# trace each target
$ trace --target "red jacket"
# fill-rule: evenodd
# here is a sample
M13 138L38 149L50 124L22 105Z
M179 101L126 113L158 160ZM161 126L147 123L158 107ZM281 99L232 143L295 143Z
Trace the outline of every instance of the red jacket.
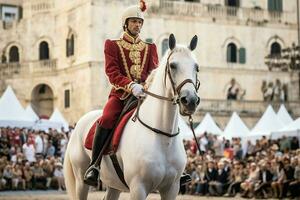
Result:
M130 86L133 82L137 82L143 84L152 70L158 66L158 59L156 45L144 42L138 38L135 40L126 33L124 33L123 38L116 40L106 40L105 45L104 51L105 57L105 71L113 87L110 93L110 96L116 96L122 100L127 98L131 92Z

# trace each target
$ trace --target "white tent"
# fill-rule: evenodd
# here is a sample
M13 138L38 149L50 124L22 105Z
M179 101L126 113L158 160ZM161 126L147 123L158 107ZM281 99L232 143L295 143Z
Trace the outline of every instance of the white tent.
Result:
M259 120L255 126L252 130L249 135L250 138L259 138L263 135L267 136L268 137L270 136L271 132L280 130L280 129L284 127L284 126L283 122L279 119L271 105L269 105L266 110L262 117Z
M272 132L271 137L271 139L275 139L280 138L285 135L286 136L292 136L290 137L294 136L299 137L300 140L300 118L299 118L289 124L278 131L276 131Z
M180 116L179 115L178 124L180 131L180 133L183 138L184 139L185 139L189 140L193 138L193 134L190 128L186 123L182 117Z
M205 132L214 134L221 135L222 133L222 131L217 125L210 114L208 113L207 112L200 124L195 128L195 132L196 136L200 136L201 135Z
M34 120L33 120L29 117L20 103L17 98L15 94L10 86L7 87L7 88L0 99L0 126L21 127L30 127L34 124Z
M293 120L287 110L285 106L283 105L285 104L281 104L279 111L277 113L278 118L285 124L283 125L286 125L290 124Z
M63 127L65 131L68 131L69 129L69 125L68 123L60 112L56 107L55 109L51 116L49 120L50 122L54 122L63 124Z
M61 132L61 128L64 127L64 124L60 122L54 122L47 119L40 119L39 121L38 119L34 125L33 129L38 130L42 130L46 132L48 132L50 128L58 131Z
M245 135L249 135L250 131L247 126L246 126L242 120L235 111L233 113L222 135L223 136L227 139L230 139L234 137L242 137L240 138L247 136Z
M26 107L25 111L28 117L29 115L30 119L35 120L33 121L39 120L39 117L38 116L32 108L31 104L30 104Z

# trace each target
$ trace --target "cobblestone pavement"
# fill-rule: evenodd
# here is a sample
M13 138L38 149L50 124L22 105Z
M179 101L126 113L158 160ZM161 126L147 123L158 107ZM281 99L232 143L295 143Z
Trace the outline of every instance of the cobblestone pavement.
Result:
M68 200L68 198L66 194L66 192L61 192L52 190L50 191L8 191L0 192L0 200ZM230 198L214 197L203 197L184 195L180 195L175 199L178 200L202 200L206 199L213 200L230 200ZM91 192L90 191L88 200L101 200L104 196L104 192ZM152 194L146 199L149 200L159 200L160 198L158 194ZM129 195L126 193L122 193L120 197L120 200L129 200ZM237 197L233 199L243 199L238 197Z

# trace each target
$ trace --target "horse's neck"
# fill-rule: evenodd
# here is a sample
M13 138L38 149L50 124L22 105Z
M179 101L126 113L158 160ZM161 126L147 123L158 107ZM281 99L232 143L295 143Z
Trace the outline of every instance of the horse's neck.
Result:
M141 106L140 113L142 120L152 127L171 134L174 134L178 132L178 110L177 106L172 104L171 102L155 98L149 95L145 100ZM163 81L163 74L157 72L151 85L149 91L158 95L166 97L172 97L172 91L165 88Z

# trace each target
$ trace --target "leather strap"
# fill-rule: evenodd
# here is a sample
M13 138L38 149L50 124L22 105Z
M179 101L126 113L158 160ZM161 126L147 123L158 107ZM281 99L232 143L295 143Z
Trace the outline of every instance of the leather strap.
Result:
M111 156L110 154L110 158L112 162L112 163L117 174L122 183L129 189L129 188L125 180L123 171L120 166L118 161L117 158L116 154L112 154Z

